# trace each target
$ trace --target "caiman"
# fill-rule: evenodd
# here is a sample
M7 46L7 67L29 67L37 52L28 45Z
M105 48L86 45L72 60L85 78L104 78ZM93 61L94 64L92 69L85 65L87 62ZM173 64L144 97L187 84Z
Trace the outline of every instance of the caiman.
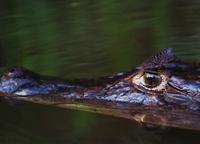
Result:
M181 61L175 56L172 48L168 48L144 61L145 62L128 72L124 73L118 73L111 76L101 78L94 80L90 80L84 79L72 81L64 81L50 77L42 76L24 68L18 67L14 67L2 74L0 78L0 98L8 100L28 101L41 104L45 104L67 108L74 108L104 114L130 119L140 123L188 129L196 130L200 130L200 71L199 64L189 64Z

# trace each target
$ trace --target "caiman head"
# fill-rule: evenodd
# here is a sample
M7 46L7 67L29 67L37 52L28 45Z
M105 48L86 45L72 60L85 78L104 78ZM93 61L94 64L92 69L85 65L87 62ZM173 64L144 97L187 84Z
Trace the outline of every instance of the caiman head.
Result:
M95 80L82 80L74 82L60 82L35 74L28 70L21 68L15 68L4 73L1 78L0 85L0 90L2 97L53 105L68 108L75 108L122 117L135 120L142 123L158 124L158 125L200 130L200 69L198 64L192 65L181 62L174 54L172 49L169 48L150 58L130 72L126 73L121 73L108 77Z

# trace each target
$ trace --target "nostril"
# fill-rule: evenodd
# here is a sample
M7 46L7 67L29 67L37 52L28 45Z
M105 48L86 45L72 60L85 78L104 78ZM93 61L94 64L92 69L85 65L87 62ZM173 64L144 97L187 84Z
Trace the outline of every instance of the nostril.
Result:
M14 78L12 77L17 77L22 75L23 72L22 71L20 68L11 68L8 72L7 74L8 76Z

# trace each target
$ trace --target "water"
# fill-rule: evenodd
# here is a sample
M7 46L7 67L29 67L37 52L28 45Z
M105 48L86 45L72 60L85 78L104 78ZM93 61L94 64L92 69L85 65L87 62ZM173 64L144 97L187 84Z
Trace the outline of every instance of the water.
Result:
M1 72L14 65L23 66L41 74L55 76L68 79L89 77L94 78L110 74L117 72L130 70L154 53L161 50L166 47L174 47L176 54L182 59L189 61L199 61L200 49L200 2L197 0L165 0L161 1L157 0L129 0L125 1L113 0L103 0L99 1L85 0L62 0L58 1L52 0L23 0L19 1L15 0L2 0L0 7L0 70ZM200 142L200 132L178 129L148 130L128 120L79 111L58 108L28 103L16 106L11 106L6 103L0 103L0 143L5 144L52 144L57 143L62 144L66 143L77 144L125 143L126 144L155 144L166 143L179 144L190 143L194 144Z

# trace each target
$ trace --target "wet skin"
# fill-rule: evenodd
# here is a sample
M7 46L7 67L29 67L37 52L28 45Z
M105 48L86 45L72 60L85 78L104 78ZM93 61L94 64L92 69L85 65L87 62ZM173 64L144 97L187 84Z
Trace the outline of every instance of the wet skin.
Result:
M181 62L174 54L172 49L169 48L152 57L131 71L126 73L120 73L107 77L102 78L95 80L88 80L64 81L53 78L38 75L24 68L16 67L9 70L2 75L0 79L0 97L9 100L28 101L37 103L46 104L67 108L74 108L105 114L112 115L129 119L142 123L148 123L162 126L166 126L190 129L200 130L200 70L199 65L191 65Z

